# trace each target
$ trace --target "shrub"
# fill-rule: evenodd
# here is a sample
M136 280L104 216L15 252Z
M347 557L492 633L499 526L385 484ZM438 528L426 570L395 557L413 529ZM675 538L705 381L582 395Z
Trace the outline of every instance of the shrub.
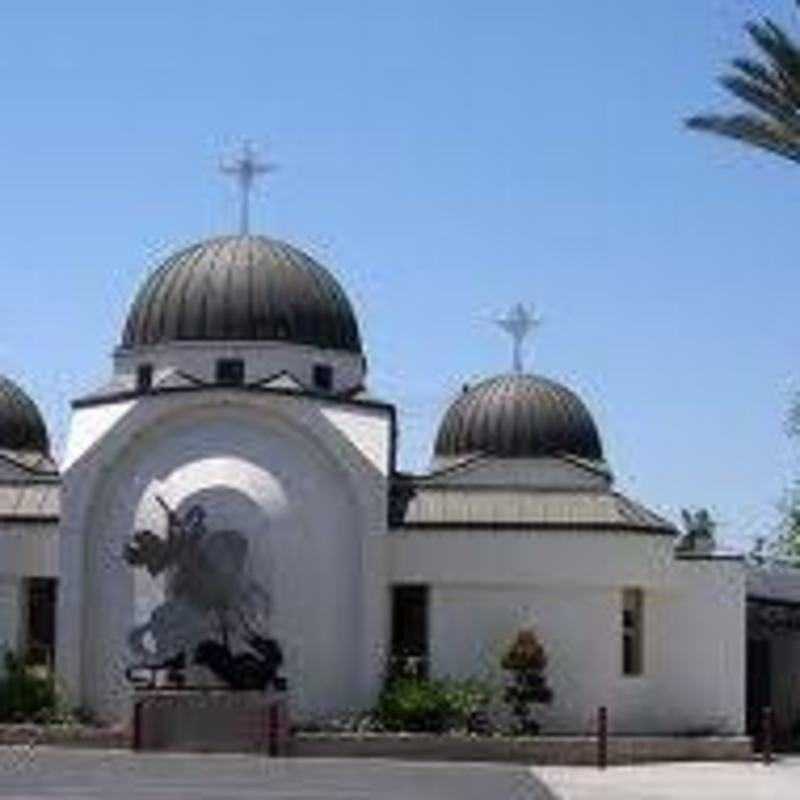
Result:
M441 732L452 724L453 710L451 699L440 682L414 678L399 678L389 682L379 697L376 715L381 724L388 730L399 730L424 732Z
M531 717L531 704L536 703L551 703L553 695L552 690L548 687L544 676L547 660L544 649L533 631L528 629L519 631L515 640L510 646L501 660L501 667L511 673L511 682L505 690L504 698L516 719L516 728L518 734L535 734L539 732L539 723Z
M419 678L396 678L387 682L379 698L375 713L376 719L383 728L391 731L434 732L438 733L454 728L469 728L471 721L490 699L490 689L479 681L431 680Z
M5 673L0 678L0 721L8 722L25 721L48 721L57 711L57 693L52 675L38 675L24 664L24 660L9 652L5 654Z
M492 691L489 685L474 678L462 681L444 681L445 689L449 697L454 714L454 722L456 726L465 728L471 732L488 732L489 725L485 710L491 699Z

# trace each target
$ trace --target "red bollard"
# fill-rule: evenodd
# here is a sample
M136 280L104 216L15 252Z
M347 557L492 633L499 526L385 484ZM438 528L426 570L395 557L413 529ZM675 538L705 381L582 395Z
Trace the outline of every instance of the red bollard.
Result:
M607 709L604 705L598 708L598 730L597 753L597 765L599 769L605 769L607 765L608 745L608 722Z

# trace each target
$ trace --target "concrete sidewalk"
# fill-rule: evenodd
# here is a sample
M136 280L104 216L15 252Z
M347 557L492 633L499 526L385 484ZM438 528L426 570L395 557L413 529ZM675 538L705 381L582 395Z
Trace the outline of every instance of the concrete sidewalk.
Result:
M743 763L739 762L710 763L699 762L610 767L603 771L588 767L539 767L532 770L560 800L718 800L797 800L800 796L800 756L782 757L768 768L758 762Z

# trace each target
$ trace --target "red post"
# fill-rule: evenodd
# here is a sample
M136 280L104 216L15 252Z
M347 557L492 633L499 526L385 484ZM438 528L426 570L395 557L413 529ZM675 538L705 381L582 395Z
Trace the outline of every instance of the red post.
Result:
M598 729L597 752L597 765L599 769L605 769L607 765L608 727L607 709L604 705L598 708Z
M771 707L764 707L762 713L762 755L763 763L768 766L773 762L773 716Z

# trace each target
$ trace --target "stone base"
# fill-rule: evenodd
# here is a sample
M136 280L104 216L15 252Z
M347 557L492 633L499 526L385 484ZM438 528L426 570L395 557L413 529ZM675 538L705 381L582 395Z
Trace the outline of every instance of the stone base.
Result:
M549 736L516 738L421 734L346 734L298 733L291 739L289 755L306 757L375 758L393 758L417 761L425 760L444 761L509 762L530 765L596 765L598 756L597 741L595 737ZM749 761L754 759L750 737L743 736L717 737L613 736L608 739L607 761L609 765L635 764L663 761Z
M134 698L133 749L192 752L255 752L277 755L285 752L288 735L288 718L285 694L248 691L176 689L137 690Z

